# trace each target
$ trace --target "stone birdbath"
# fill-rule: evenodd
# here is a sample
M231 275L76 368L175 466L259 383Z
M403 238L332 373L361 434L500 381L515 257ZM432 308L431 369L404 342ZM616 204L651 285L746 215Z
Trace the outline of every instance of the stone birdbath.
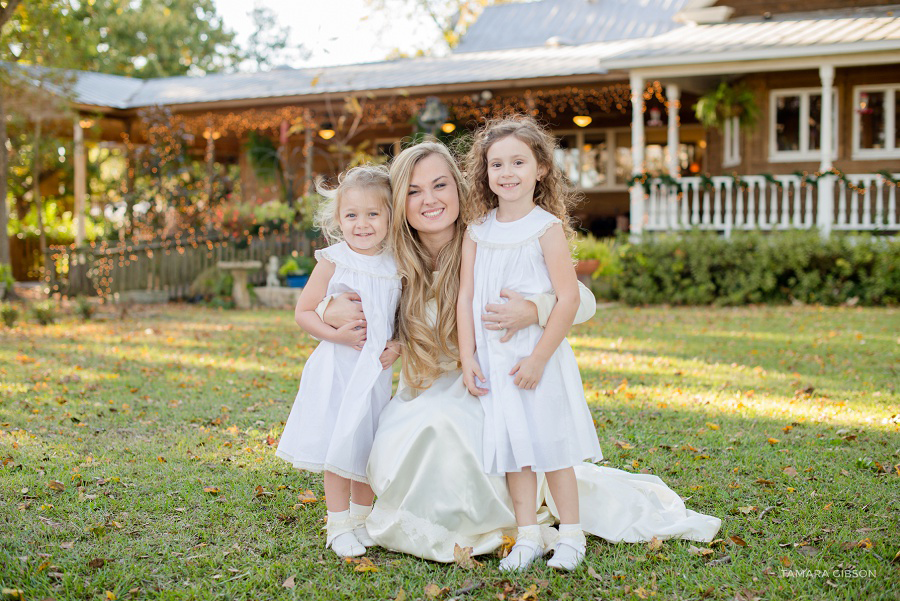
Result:
M260 269L263 264L259 261L225 261L216 263L218 268L230 272L233 277L233 297L236 307L240 309L249 309L251 305L249 293L247 289L248 279L248 273Z

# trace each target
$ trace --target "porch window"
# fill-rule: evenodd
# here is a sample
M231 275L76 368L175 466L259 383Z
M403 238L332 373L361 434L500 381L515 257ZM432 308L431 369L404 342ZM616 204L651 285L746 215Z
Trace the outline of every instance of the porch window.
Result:
M724 149L723 164L724 167L733 167L741 163L740 148L740 126L739 117L731 117L724 123L723 140Z
M778 90L771 92L769 117L770 121L770 161L812 161L820 158L820 152L822 95L820 87L808 89ZM833 96L832 159L837 157L837 97L835 93Z
M854 89L853 138L853 157L858 159L900 157L900 85L883 85L881 86L859 86Z

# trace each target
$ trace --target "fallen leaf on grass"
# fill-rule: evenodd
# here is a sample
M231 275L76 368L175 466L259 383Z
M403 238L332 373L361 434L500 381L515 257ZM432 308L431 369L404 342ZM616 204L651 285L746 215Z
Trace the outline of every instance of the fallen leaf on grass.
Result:
M773 486L774 482L773 481L762 478L757 478L756 483L765 486Z
M593 567L588 567L588 574L593 578L600 581L604 580L603 576L596 572Z
M52 480L47 483L47 487L55 491L61 492L65 490L65 486L61 481Z
M65 550L72 549L74 546L74 541L66 541L68 542L63 542L59 545L61 549L67 549Z
M475 560L472 555L473 551L473 547L460 547L457 542L454 547L454 562L460 567L464 569L471 569L477 566L481 565L481 563Z
M407 597L405 590L401 587L395 597L393 601L406 601Z
M313 503L318 500L316 496L312 491L307 489L298 495L298 500L302 503Z
M345 558L345 562L349 564L355 564L354 571L359 572L375 572L379 571L379 567L375 566L371 559L367 557L363 557L362 559Z
M431 599L440 599L444 597L450 591L449 587L440 587L434 583L430 583L424 587L424 591L426 598Z
M511 537L504 535L502 538L502 542L497 552L498 556L501 558L507 557L509 553L515 544L515 539Z
M105 596L108 601L114 601L118 598L117 597L112 591L105 591Z
M774 444L778 444L781 441L778 439L774 439L776 438L769 437L767 440L768 443L774 445Z
M796 469L791 466L787 466L789 467L786 467L782 470L784 474L794 477L798 475L798 473Z
M740 591L736 592L734 597L734 601L758 601L762 598L759 592L749 589L743 589Z
M167 462L166 458L162 456L158 456L157 459L157 461L161 463L165 463Z
M658 539L655 535L648 543L648 549L651 551L658 551L662 549L663 545L662 541Z
M734 535L729 537L729 540L734 544L741 547L745 547L748 545L747 544L743 539L736 535Z
M791 560L787 557L783 555L780 559L780 561L784 567L790 567L792 564Z
M24 591L17 589L3 588L0 592L3 596L4 599L17 599L23 601L25 600Z
M701 557L705 557L709 555L714 554L714 550L710 549L701 549L693 545L689 545L688 552L693 555Z
M540 589L537 584L532 584L523 594L522 596L516 599L516 601L537 601L538 599L537 593L538 593Z
M98 569L102 568L105 564L105 559L101 558L96 558L91 560L88 564L89 567L93 569Z
M627 442L623 441L615 441L615 446L621 449L626 450L630 450L635 448L634 446Z
M221 491L218 487L214 487L210 486L211 487L204 487L203 490L204 493L213 494L213 495L217 494Z
M709 566L717 566L721 565L730 564L732 560L730 555L726 555L722 557L714 560L709 561L707 564Z
M267 491L259 484L254 490L255 492L254 496L258 499L263 498L274 496L274 492Z
M38 516L39 521L45 524L54 528L59 528L64 527L64 524L42 516Z
M737 508L738 512L739 512L746 515L754 512L757 511L758 507L756 506L743 506Z
M295 588L295 578L296 577L292 576L288 578L282 583L282 588L291 588L289 589Z
M811 546L801 546L798 550L799 553L803 555L808 557L812 557L818 554L819 550L815 547Z

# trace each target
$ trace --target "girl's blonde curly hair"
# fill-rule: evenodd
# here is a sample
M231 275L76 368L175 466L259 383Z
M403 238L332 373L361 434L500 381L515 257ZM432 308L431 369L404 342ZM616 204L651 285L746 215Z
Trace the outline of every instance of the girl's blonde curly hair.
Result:
M333 189L324 188L319 182L316 187L317 192L324 198L315 211L314 222L315 227L321 231L329 244L336 244L344 239L341 229L339 219L340 202L347 190L355 188L361 188L373 191L377 196L387 214L390 223L392 211L392 192L388 170L385 166L377 165L362 165L350 169L340 174L338 178L338 186ZM386 248L390 239L387 235L383 243Z
M568 182L559 166L554 162L554 152L557 147L557 140L532 118L524 115L511 115L487 121L475 134L473 143L465 159L466 178L469 189L468 202L463 202L461 208L465 224L479 223L493 208L498 206L498 198L490 189L488 177L487 152L494 143L509 136L514 136L529 147L534 155L539 168L546 172L536 184L534 194L534 203L560 219L567 237L571 240L575 233L570 221L569 213L579 200L579 196Z

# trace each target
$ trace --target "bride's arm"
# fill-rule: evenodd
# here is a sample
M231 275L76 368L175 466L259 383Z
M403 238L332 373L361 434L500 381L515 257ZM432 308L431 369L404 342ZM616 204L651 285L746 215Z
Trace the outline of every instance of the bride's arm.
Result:
M555 294L541 294L530 296L526 298L511 290L503 290L500 295L509 301L501 304L487 304L482 319L486 329L497 330L508 330L501 341L506 342L516 331L535 324L545 327L550 314L557 301ZM592 318L596 310L596 301L592 293L582 283L578 282L580 302L575 318L574 323L582 323Z

